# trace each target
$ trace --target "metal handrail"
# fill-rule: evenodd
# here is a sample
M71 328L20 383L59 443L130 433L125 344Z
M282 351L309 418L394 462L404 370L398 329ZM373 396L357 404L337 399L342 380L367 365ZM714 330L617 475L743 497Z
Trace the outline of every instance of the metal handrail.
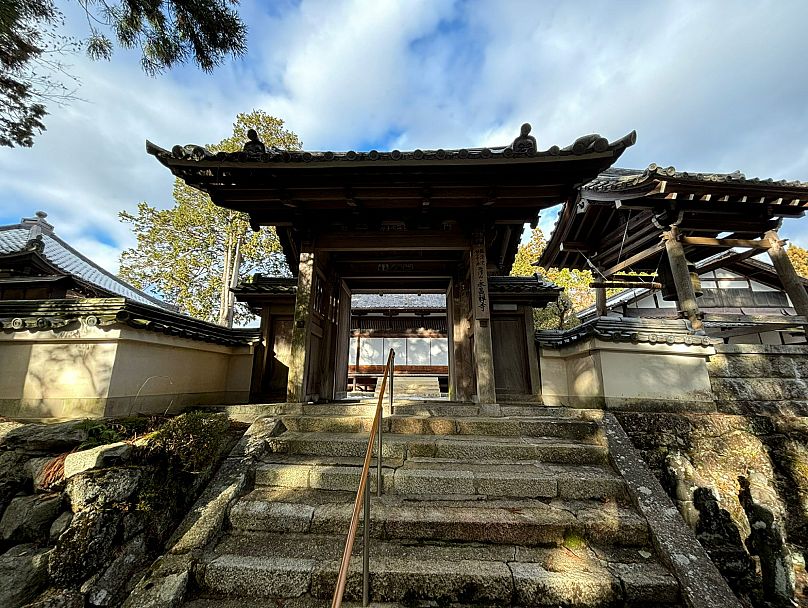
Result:
M392 414L393 394L393 378L395 355L394 349L390 349L382 380L379 396L371 429L356 497L339 571L332 603L332 608L340 608L346 584L350 560L358 528L360 505L364 505L363 538L363 606L369 606L369 540L370 518L370 493L367 489L369 479L374 439L378 440L377 451L377 496L382 496L382 438L383 402L387 383L388 371L390 378L390 405Z

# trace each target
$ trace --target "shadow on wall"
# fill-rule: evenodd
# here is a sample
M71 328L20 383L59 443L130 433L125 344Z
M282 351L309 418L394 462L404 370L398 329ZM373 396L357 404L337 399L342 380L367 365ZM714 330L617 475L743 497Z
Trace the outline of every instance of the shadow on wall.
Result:
M800 605L808 605L808 580L803 561L808 541L808 418L767 415L735 415L710 413L618 412L617 417L644 459L655 472L681 512L732 587L751 607L798 606L767 584L789 559L780 549L788 550L792 565L793 583L783 574L780 589L792 589ZM771 528L767 514L771 514L776 525ZM749 495L757 507L750 512ZM745 494L745 483L752 489ZM764 532L768 535L765 540L759 538Z
M63 342L59 343L34 343L30 353L19 415L42 417L80 417L86 415L102 415L115 360L116 344L107 342Z

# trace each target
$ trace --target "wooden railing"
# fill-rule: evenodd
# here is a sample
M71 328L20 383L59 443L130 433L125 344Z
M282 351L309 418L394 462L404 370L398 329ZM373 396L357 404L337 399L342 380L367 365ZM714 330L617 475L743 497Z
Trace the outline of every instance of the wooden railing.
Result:
M370 532L370 497L369 484L370 468L373 452L374 438L377 442L377 496L381 496L383 487L382 472L382 439L383 403L389 374L390 382L390 404L392 413L393 393L393 376L395 353L391 348L384 370L377 404L371 428L361 474L360 481L355 500L332 603L332 608L340 608L345 589L351 556L358 528L361 505L364 505L363 528L363 606L369 606L369 554Z

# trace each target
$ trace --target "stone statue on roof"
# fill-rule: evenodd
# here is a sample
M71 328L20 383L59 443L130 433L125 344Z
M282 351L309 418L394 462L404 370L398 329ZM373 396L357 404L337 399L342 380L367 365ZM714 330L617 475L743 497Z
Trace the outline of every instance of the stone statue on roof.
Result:
M243 147L243 151L250 155L256 155L266 153L266 148L265 143L261 142L255 129L249 129L247 133L248 140Z
M532 126L528 123L523 123L520 134L512 143L511 147L514 152L521 153L535 153L537 150L537 143L536 138L530 135Z

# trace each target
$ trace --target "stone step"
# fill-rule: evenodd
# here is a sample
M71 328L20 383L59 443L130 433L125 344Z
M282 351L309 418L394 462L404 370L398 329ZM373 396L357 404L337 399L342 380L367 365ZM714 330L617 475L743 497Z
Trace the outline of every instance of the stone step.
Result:
M546 437L570 439L592 443L602 443L602 434L596 421L588 420L550 417L528 418L455 417L411 416L393 415L382 419L382 428L384 433L430 435L479 435L507 437ZM308 415L306 416L285 416L281 419L288 430L296 432L341 433L369 433L374 418L366 416Z
M437 376L397 376L394 380L394 389L395 397L401 398L414 397L439 398L441 395L439 379ZM373 396L378 399L381 383L379 380L376 385L376 389ZM388 383L387 390L389 395L390 388Z
M182 603L183 608L247 608L243 597L221 597L206 593L194 599ZM332 599L318 599L307 596L296 598L283 598L282 608L330 608ZM416 608L421 605L435 608L433 603L426 602L422 604L417 603L369 602L369 608ZM277 598L260 598L250 597L248 608L279 608L279 602ZM342 601L342 608L359 608L363 606L361 602Z
M394 400L392 413L403 415L462 417L467 416L478 417L482 410L492 409L488 406L458 402L427 400ZM560 407L544 406L539 403L504 402L494 407L504 416L582 418L596 420L602 416L602 411ZM287 404L287 409L277 408L278 413L314 415L352 416L356 415L370 417L374 415L378 400L359 400L352 402L341 402L318 404ZM385 408L389 408L389 400L385 399Z
M402 466L382 466L383 493L402 495L476 495L491 497L587 499L592 498L625 497L625 483L607 466L547 464L542 462L514 464L477 465L429 458L418 458L405 461ZM301 456L291 456L272 454L255 471L255 486L280 487L355 492L359 485L362 463L362 458L336 458ZM377 479L374 459L370 479L371 491L375 492Z
M608 451L605 446L561 439L537 437L500 437L464 435L447 436L386 434L383 438L382 458L397 461L416 457L441 458L480 463L506 461L534 461L573 464L596 464L607 463ZM363 457L367 448L367 437L360 433L312 433L288 432L267 441L270 452L303 455Z
M388 539L408 539L453 542L457 541L536 546L560 546L571 538L583 538L594 544L646 546L649 542L646 522L632 509L613 499L598 501L580 501L556 499L548 502L537 500L475 500L475 496L462 500L452 500L448 497L426 496L420 501L403 500L395 495L372 499L371 520L371 536ZM243 531L287 532L342 535L346 533L353 507L353 494L280 488L276 489L257 489L234 505L229 514L231 528Z
M371 544L370 574L371 598L377 601L407 602L431 600L442 603L515 605L582 606L626 604L643 605L648 602L675 604L678 600L678 586L675 580L649 553L639 551L610 553L586 547L542 549L524 547L377 541ZM200 586L207 592L235 596L316 599L327 600L333 595L344 537L294 534L276 535L254 535L225 537L198 574ZM345 596L349 601L361 598L361 542L351 560Z

